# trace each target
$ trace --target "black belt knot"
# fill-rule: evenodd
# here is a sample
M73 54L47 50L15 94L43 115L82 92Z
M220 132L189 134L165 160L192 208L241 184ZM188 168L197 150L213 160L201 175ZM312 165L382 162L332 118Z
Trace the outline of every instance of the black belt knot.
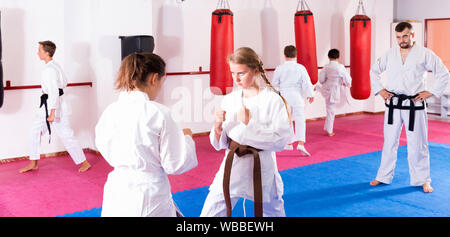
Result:
M411 111L410 112L409 117L409 123L408 130L413 132L414 128L415 116L415 111L418 110L424 110L426 106L426 105L425 101L422 101L422 106L416 106L414 101L413 100L414 98L418 96L418 94L414 95L415 96L410 96L402 94L397 94L390 92L390 93L394 94L392 98L390 99L389 104L385 103L386 107L388 107L388 124L393 124L393 113L394 109L407 110ZM403 106L403 101L406 101L404 100L409 100L410 102L410 106ZM398 99L397 103L395 106L393 103L393 97L397 97Z

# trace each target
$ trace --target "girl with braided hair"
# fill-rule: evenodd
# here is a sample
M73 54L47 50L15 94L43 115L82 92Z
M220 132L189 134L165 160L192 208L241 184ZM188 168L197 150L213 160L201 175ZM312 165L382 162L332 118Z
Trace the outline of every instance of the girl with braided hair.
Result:
M289 107L281 96L271 85L265 74L262 62L257 54L251 48L243 47L238 49L227 58L234 81L238 89L225 96L222 101L220 110L215 112L215 122L210 134L210 140L213 147L217 150L226 149L225 157L209 189L210 191L205 201L201 216L215 217L222 216L231 216L231 210L240 197L255 201L255 216L285 216L283 196L283 184L276 164L276 152L281 151L290 140L292 135Z

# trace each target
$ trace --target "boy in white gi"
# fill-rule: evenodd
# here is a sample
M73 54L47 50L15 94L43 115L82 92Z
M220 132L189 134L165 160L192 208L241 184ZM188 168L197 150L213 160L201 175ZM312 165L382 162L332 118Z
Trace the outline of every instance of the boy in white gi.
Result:
M306 127L304 109L305 111L305 96L310 103L312 103L314 99L314 89L309 76L305 67L296 61L297 53L295 46L291 45L285 47L284 52L286 62L283 64L278 66L275 70L272 84L275 88L279 88L281 95L285 98L289 105L291 110L295 128L295 135L290 143L284 148L287 150L293 150L292 142L298 141L297 150L301 151L303 156L311 156L304 146L306 139Z
M334 136L333 127L335 117L336 107L340 100L341 94L341 86L350 87L351 85L351 77L343 65L338 62L340 54L337 49L332 49L328 52L328 56L330 63L324 66L324 67L319 73L318 79L321 84L318 88L318 90L323 96L325 100L326 106L326 113L327 113L324 126L324 130L328 133L328 136Z
M31 141L30 164L18 171L21 173L38 169L38 161L40 158L40 144L42 135L48 132L50 137L54 131L61 140L76 165L81 164L78 172L86 172L91 166L87 160L77 140L75 139L73 130L70 128L69 117L71 112L69 106L65 102L63 89L67 86L67 79L61 67L53 60L53 56L56 50L56 45L50 41L39 42L38 57L47 64L41 74L41 85L42 89L41 104L32 127Z
M107 107L97 123L95 131L96 135L95 142L97 147L105 159L114 169L108 176L104 189L102 210L101 217L115 216L150 217L169 217L182 216L172 198L168 174L181 174L197 166L197 160L194 141L189 130L182 131L172 117L169 109L165 106L154 101L160 90L165 79L165 62L158 55L150 53L136 53L128 56L123 59L116 82L116 87L120 92L118 100Z
M210 142L216 150L226 149L225 157L209 189L210 191L206 199L201 213L201 217L215 217L230 216L232 208L241 197L255 202L255 216L285 216L283 196L283 184L276 164L276 151L281 151L288 142L291 136L290 120L287 106L282 97L276 93L265 75L262 63L258 55L250 48L244 47L236 50L228 59L233 78L239 89L225 96L222 101L221 110L215 112L215 122L210 134Z
M397 152L402 125L405 124L410 180L411 186L422 186L425 193L433 192L431 185L429 153L427 138L427 117L425 100L432 95L440 97L444 91L450 78L448 70L443 63L441 59L430 50L414 43L412 25L403 21L396 26L395 33L399 47L393 47L373 64L370 73L372 90L375 95L380 95L385 101L386 105L384 127L384 142L380 166L375 180L371 181L370 185L375 186L381 183L390 184L393 179L397 156ZM436 79L432 88L428 89L425 82L427 71L433 71ZM380 82L380 74L386 70L386 83L385 88Z

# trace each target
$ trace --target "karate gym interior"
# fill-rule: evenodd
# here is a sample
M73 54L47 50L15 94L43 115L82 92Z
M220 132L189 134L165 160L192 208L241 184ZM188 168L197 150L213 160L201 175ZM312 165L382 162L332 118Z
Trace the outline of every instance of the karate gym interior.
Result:
M189 128L193 133L198 163L196 167L180 175L168 175L173 199L185 217L199 217L211 184L223 160L225 150L216 151L211 145L209 134L214 123L214 113L225 96L210 89L211 84L222 78L211 78L211 57L215 56L212 39L212 12L221 7L221 0L20 0L0 0L1 21L2 105L0 109L0 217L101 217L104 185L113 168L105 160L95 144L95 128L100 116L108 105L117 100L119 94L114 84L122 59L123 39L135 36L152 36L154 41L154 53L160 55L166 63L166 78L160 93L155 101L169 107L172 116L180 128ZM323 129L326 110L324 97L315 89L313 103L305 103L304 112L306 119L306 147L311 156L302 156L297 149L276 152L277 166L283 182L284 191L283 196L286 217L450 217L450 109L450 85L446 88L442 96L427 98L428 138L431 176L434 193L424 193L421 187L411 186L407 155L407 143L404 126L400 137L394 181L390 184L373 187L369 183L377 174L384 142L383 127L386 106L382 98L370 91L369 71L357 65L371 65L392 47L397 46L394 29L398 22L407 21L413 24L416 44L432 49L442 60L446 67L450 68L450 49L447 41L450 36L450 0L308 0L307 6L313 14L309 19L314 27L315 48L310 46L306 54L316 54L316 73L329 63L327 52L334 47L340 51L339 63L343 64L348 72L360 70L361 79L354 73L353 88L345 88L337 105L333 136L328 136ZM55 58L67 74L69 85L64 90L65 101L71 106L70 124L92 168L81 174L56 135L48 143L48 134L42 136L39 169L24 173L17 172L29 163L30 131L42 92L40 88L40 72L43 66L37 55L38 42L49 39L57 44ZM295 14L302 6L299 0L228 0L226 6L233 12L233 48L250 47L261 57L269 80L273 79L274 69L284 62L283 48L288 45L296 45L296 35ZM351 19L362 11L370 19L369 38L351 38ZM253 201L240 199L233 209L232 217L254 216ZM351 59L351 52L357 42L366 46L365 59ZM436 78L431 70L426 77L427 88L431 88ZM381 82L385 83L386 75L382 74Z

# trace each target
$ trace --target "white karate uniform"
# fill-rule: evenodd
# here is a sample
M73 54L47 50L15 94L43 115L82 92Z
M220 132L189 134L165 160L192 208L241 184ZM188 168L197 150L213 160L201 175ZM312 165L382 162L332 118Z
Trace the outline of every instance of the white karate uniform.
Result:
M443 61L430 50L418 45L414 45L408 55L404 64L403 64L399 46L393 47L373 64L370 73L372 90L375 95L384 88L387 90L396 94L404 94L409 96L413 96L420 92L427 90L437 97L440 97L444 91L450 78L448 70L442 62ZM403 123L405 126L408 146L407 147L410 176L410 184L414 186L420 186L431 181L430 175L429 152L427 138L427 115L426 110L416 110L415 114L414 131L408 131L410 110L404 110L394 109L393 114L393 124L388 124L388 107L385 111L384 132L384 142L380 166L377 175L376 180L388 184L392 183L397 156L398 143ZM428 70L432 70L436 78L432 88L427 88L425 79ZM380 81L380 74L386 70L386 83L385 88ZM410 106L410 100L406 100L401 104L405 106ZM394 97L392 102L396 106L398 99ZM415 106L421 106L422 102L416 102Z
M324 68L319 72L319 76L318 78L321 85L317 87L318 91L322 94L325 100L326 106L326 113L327 113L324 126L324 130L329 133L333 133L334 118L335 120L336 105L340 102L341 98L341 86L343 85L347 87L351 87L351 77L347 70L346 70L345 66L335 61L330 61L330 63L324 66Z
M301 141L306 142L306 129L304 109L305 105L305 97L314 97L314 89L309 76L305 67L295 61L286 61L285 63L278 66L275 70L272 84L275 88L279 88L280 93L286 100L291 108L292 118L295 123L295 135L290 142L291 143L295 141Z
M71 110L69 106L65 101L65 95L59 96L59 89L64 89L67 85L67 78L59 64L52 60L46 64L41 74L41 82L42 92L48 95L47 105L48 107L48 115L50 115L51 110L55 108L55 118L53 122L50 122L50 128L53 134L58 135L75 164L79 164L85 161L86 158L77 140L75 139L73 130L70 127L69 117L71 113ZM31 141L30 160L40 160L40 144L42 135L48 132L46 121L46 117L45 106L43 105L38 109L31 131Z
M280 96L268 88L264 88L256 96L249 98L242 98L242 89L237 90L225 96L222 101L221 108L226 111L226 118L222 126L223 130L219 141L217 141L214 128L211 130L210 139L212 146L217 150L226 149L225 157L209 189L210 191L205 201L201 216L216 217L226 216L226 207L224 199L223 188L224 167L226 158L229 151L228 147L231 139L242 145L247 145L264 150L259 153L261 164L261 168L263 203L263 216L285 216L283 196L283 184L277 167L276 158L276 151L282 151L285 145L289 142L291 135L289 120L285 105ZM230 182L230 196L233 207L241 197L250 200L254 200L253 189L253 155L249 154L241 157L235 156L232 164ZM242 107L242 102L250 110L251 118L247 125L237 120L237 114Z
M168 174L181 174L197 166L197 161L194 141L191 136L185 135L173 119L168 108L156 102L150 100L146 93L138 91L121 92L117 101L108 106L100 117L95 129L96 135L95 142L97 147L104 158L114 169L109 175L104 187L102 217L113 216L148 216L175 217L178 210L172 198Z

